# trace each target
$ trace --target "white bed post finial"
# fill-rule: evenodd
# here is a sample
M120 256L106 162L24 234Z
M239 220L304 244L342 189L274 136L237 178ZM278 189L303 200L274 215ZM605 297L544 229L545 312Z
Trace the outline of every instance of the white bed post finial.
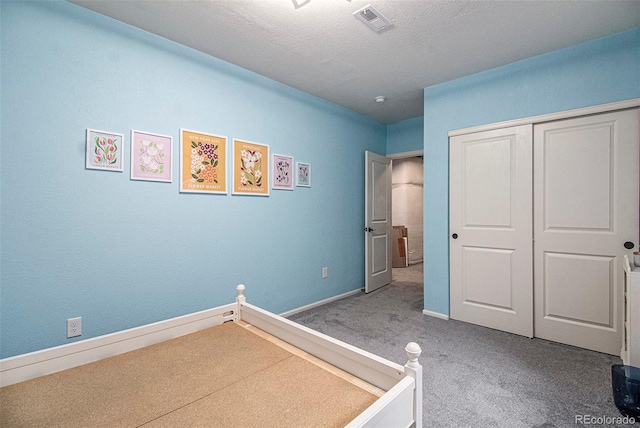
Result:
M406 353L410 360L407 362L407 366L414 368L420 367L418 359L422 352L421 348L418 344L414 342L409 342L405 348Z
M405 366L405 372L415 379L414 410L414 419L416 428L422 428L422 398L423 394L422 381L422 367L419 363L418 359L422 352L420 346L414 342L409 342L405 348L405 350L409 359Z
M246 288L243 284L239 284L236 288L237 292L236 302L241 303L242 303L246 302L246 298L244 295L244 293Z
M246 303L246 297L244 296L245 288L246 288L243 284L239 284L236 288L237 292L236 303L237 304L236 315L235 319L238 320L242 320L242 304Z

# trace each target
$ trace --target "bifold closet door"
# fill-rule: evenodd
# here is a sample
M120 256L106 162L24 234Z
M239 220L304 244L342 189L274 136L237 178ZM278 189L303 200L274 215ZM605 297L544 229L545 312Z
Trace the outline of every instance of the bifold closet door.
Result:
M639 136L638 109L634 109L534 125L534 285L535 311L534 332L537 337L616 355L620 353L622 336L623 284L622 258L632 250L625 248L626 241L638 245L638 148Z
M450 312L451 318L530 337L533 335L532 232L532 125L515 127L452 137L450 143Z

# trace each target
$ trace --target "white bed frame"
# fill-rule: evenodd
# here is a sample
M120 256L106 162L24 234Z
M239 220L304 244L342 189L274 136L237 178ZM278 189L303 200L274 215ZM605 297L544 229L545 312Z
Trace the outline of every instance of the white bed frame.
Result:
M407 363L402 366L296 323L247 303L244 295L245 285L238 285L238 290L236 319L244 321L309 353L387 392L368 408L348 424L346 428L367 427L422 427L422 368L418 361L421 351L419 345L413 342L409 343L405 349L409 358Z
M230 321L240 320L268 333L353 375L386 392L346 426L347 428L366 427L409 427L422 428L422 368L418 361L421 351L420 346L412 342L405 347L409 360L404 366L397 364L308 328L247 303L244 294L245 286L238 284L236 302L196 313L111 334L18 356L0 360L0 386L4 386L85 364L157 343Z

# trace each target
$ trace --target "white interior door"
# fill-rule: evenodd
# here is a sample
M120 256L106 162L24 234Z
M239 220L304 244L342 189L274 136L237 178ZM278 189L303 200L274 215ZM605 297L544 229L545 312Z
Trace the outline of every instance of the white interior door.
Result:
M623 281L622 259L624 254L633 251L623 246L628 241L638 245L638 109L633 109L541 124L534 127L534 164L535 308L535 336L554 341L616 355L620 352L622 339Z
M365 292L370 292L390 283L392 279L391 214L391 160L381 155L366 151L365 156L365 275Z
M524 125L515 127L452 137L450 143L450 312L451 318L530 337L533 337L532 221L532 125Z

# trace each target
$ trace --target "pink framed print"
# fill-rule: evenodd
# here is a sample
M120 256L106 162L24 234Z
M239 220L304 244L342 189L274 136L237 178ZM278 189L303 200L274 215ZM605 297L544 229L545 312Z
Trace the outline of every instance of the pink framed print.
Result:
M272 178L272 189L293 190L294 174L294 161L293 157L275 154L273 155Z
M131 179L136 180L172 182L172 137L158 134L132 130L131 133Z
M102 131L91 129L86 129L86 168L120 172L123 172L123 158L124 138L123 134Z

